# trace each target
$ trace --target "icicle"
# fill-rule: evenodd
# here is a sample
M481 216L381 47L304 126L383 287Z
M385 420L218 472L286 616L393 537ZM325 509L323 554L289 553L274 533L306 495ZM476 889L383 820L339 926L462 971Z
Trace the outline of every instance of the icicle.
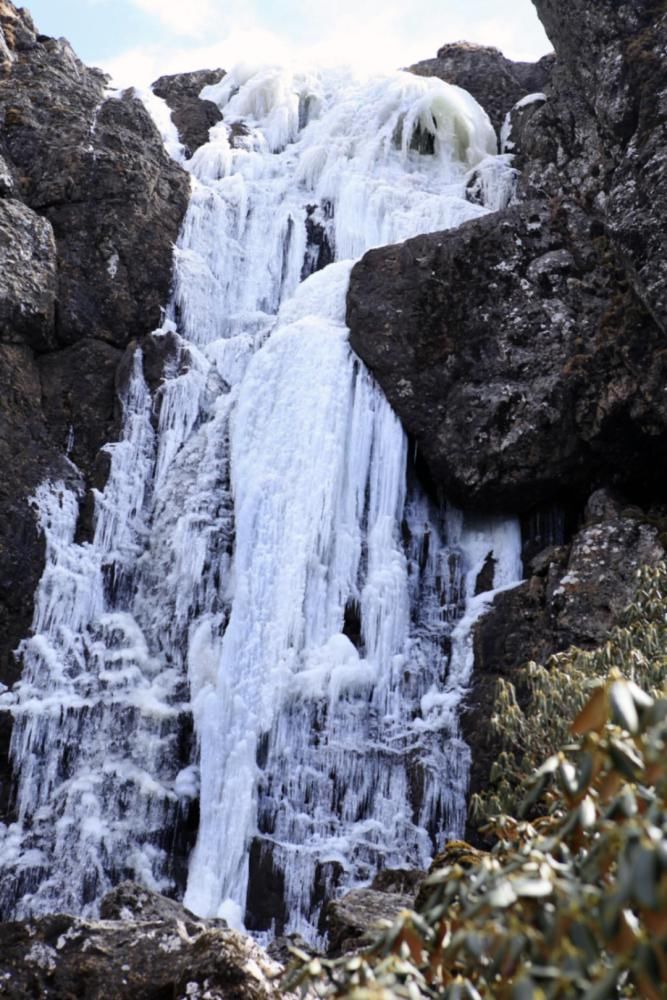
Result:
M61 484L43 484L35 496L47 545L47 565L38 591L32 637L23 643L24 677L2 700L16 715L12 754L18 773L18 824L0 831L0 860L15 877L1 904L19 915L59 908L94 914L101 893L123 876L175 891L168 844L190 803L199 796L201 820L185 902L197 912L268 930L252 912L259 857L284 881L284 911L274 921L318 939L320 909L326 896L369 879L380 865L427 864L442 835L462 832L468 759L456 718L471 673L470 626L489 596L474 597L479 573L495 560L495 589L518 579L516 523L497 519L481 522L434 508L415 485L406 486L407 440L394 413L347 343L345 299L352 260L374 245L456 225L490 209L465 199L470 170L481 161L485 177L496 170L494 133L483 110L459 88L402 73L360 85L345 73L292 74L273 68L235 70L204 93L225 111L206 144L185 165L192 175L192 196L175 255L175 286L164 327L153 335L168 348L163 382L151 398L138 351L124 401L123 439L108 447L112 465L106 489L96 495L95 536L88 544L75 541L79 497ZM153 95L141 94L174 157L183 158L167 108ZM191 711L197 746L188 738Z

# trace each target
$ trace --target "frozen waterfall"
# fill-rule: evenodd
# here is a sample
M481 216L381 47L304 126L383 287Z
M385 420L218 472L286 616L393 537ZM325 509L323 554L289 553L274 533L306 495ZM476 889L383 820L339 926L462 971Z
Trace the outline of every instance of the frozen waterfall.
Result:
M521 576L519 527L514 519L469 517L426 496L419 484L400 423L347 342L345 299L352 262L370 247L457 225L511 198L515 175L506 156L494 159L497 141L485 114L466 91L404 72L360 85L345 73L295 74L273 68L238 68L201 95L218 102L225 118L188 163L193 193L175 255L175 287L163 327L153 335L153 349L164 357L164 379L150 390L137 349L125 383L123 438L108 448L112 465L105 490L96 496L93 538L77 540L80 495L72 484L44 483L34 497L46 543L46 567L37 595L32 635L22 643L23 679L2 697L15 719L11 752L17 776L16 823L0 830L0 899L4 912L20 915L61 910L94 914L101 895L123 877L166 891L182 891L189 857L185 904L201 915L221 916L255 930L297 930L317 940L324 898L367 880L381 867L424 866L443 838L462 834L469 753L458 732L458 709L472 671L471 624L491 595L477 594L479 573L494 560L494 589L510 586ZM466 187L479 163L493 180L491 206L466 199ZM183 155L164 105L152 95L145 97L173 156Z

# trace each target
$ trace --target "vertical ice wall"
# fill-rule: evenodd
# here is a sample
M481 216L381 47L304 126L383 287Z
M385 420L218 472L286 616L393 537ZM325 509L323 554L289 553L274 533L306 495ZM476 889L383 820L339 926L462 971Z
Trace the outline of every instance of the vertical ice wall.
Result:
M22 680L7 699L16 717L12 751L18 774L18 823L1 833L2 898L19 913L59 909L94 912L100 893L122 876L173 889L171 838L187 803L198 796L201 814L185 900L198 913L223 916L269 929L254 892L267 869L282 887L283 905L275 922L315 935L324 892L365 880L381 865L425 864L441 836L460 832L464 818L467 752L458 735L457 709L470 673L469 625L484 598L474 597L479 571L495 559L494 587L519 578L517 525L498 518L479 523L433 506L416 483L406 486L407 443L396 417L346 342L345 298L351 262L369 247L458 224L489 209L464 198L471 169L497 148L488 120L469 94L438 81L401 74L360 86L344 74L296 75L271 69L235 71L203 95L218 101L225 116L190 162L192 198L176 253L175 290L165 326L154 335L166 359L164 383L151 398L138 351L126 392L124 440L113 446L109 485L97 499L94 540L75 542L78 497L61 484L44 484L36 497L49 548ZM494 203L504 182L511 194L513 171L500 159L494 170ZM194 720L197 751L188 756L189 712Z

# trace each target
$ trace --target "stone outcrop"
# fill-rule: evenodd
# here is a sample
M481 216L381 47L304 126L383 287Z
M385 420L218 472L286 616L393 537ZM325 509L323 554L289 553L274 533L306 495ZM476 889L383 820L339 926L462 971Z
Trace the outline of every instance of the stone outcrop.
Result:
M434 480L459 504L487 509L521 510L557 498L565 486L570 493L584 494L596 480L650 488L655 467L649 458L665 440L667 413L660 389L666 375L660 333L637 301L634 314L625 314L621 329L610 325L608 287L590 246L571 246L553 223L549 205L535 200L468 223L453 232L418 237L401 245L370 251L354 269L347 306L353 346L369 364L419 448ZM646 364L631 363L643 356Z
M209 129L222 120L222 114L215 103L198 97L203 87L219 82L225 74L221 68L216 70L202 70L163 76L152 84L152 89L155 94L165 100L172 112L172 120L178 130L180 138L186 149L186 157L191 157L194 152L208 141Z
M661 243L664 239L666 143L665 62L659 56L667 31L667 16L659 7L643 4L565 4L551 0L535 0L559 57L545 101L529 105L512 135L518 154L520 202L500 213L468 223L457 231L420 237L401 245L372 251L353 269L347 305L353 346L373 371L419 448L434 481L459 502L495 509L524 510L568 496L580 502L597 486L617 487L641 501L665 499L665 476L655 459L667 446L667 343L664 326L664 298L667 279ZM587 60L579 59L583 38L587 47Z
M502 127L505 116L519 100L529 94L543 91L548 83L555 60L553 55L547 55L535 63L515 62L507 58L497 48L464 42L445 44L439 49L435 58L421 61L409 67L409 71L422 76L436 76L444 81L461 87L470 92L486 111L497 131Z
M0 413L0 684L11 684L18 676L13 651L29 630L34 595L43 565L43 546L29 498L45 478L63 479L84 488L93 478L102 486L103 474L96 457L102 444L113 439L117 426L116 371L127 345L158 327L171 283L172 251L188 201L189 177L168 158L150 115L129 90L119 96L107 91L107 78L99 71L86 68L65 41L39 35L27 11L0 0ZM8 738L7 719L0 716L0 818L5 804L7 775L3 762Z
M112 892L102 903L102 920L88 921L64 915L55 915L0 925L0 997L15 1000L46 997L62 1000L85 996L88 1000L163 1000L166 996L178 1000L272 1000L291 995L279 989L282 968L249 938L226 927L223 920L201 920L172 901L127 882Z

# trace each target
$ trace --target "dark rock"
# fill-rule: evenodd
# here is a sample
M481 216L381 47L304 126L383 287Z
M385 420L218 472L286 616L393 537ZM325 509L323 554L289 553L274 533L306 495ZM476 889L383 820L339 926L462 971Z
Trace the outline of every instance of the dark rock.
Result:
M9 0L0 0L0 28L4 44L0 53L0 64L5 64L11 61L15 53L28 50L36 45L37 37L30 13L24 8L17 9Z
M285 884L284 871L274 863L273 852L273 844L259 837L255 837L250 847L249 866L249 881L246 906L245 923L249 930L258 931L274 930L277 935L283 934L288 915L285 911Z
M606 279L598 268L590 244L571 248L546 205L534 201L467 223L455 231L418 237L401 245L370 251L352 270L347 315L353 347L371 367L409 433L413 435L436 483L461 505L520 511L559 495L565 482L572 493L583 493L598 481L616 482L636 489L664 490L664 480L651 458L667 441L667 402L660 391L667 375L667 360L661 335L636 301L612 321Z
M576 531L581 527L583 516L581 499L574 502L551 502L533 507L521 516L522 558L524 569L527 573L533 559L543 554L545 550L560 549L570 542Z
M499 594L474 629L475 672L462 719L463 735L472 748L471 794L485 788L491 766L501 749L495 746L487 724L493 713L498 677L511 679L517 669L532 660L543 663L553 654L575 645L587 649L595 648L606 640L612 627L618 624L635 591L637 570L644 565L653 565L664 558L664 549L658 538L657 518L634 508L629 512L606 492L600 490L590 498L586 508L585 523L568 546L549 547L531 562L532 576L518 587Z
M10 165L4 157L0 154L0 198L5 198L15 196L18 186L14 173Z
M167 157L159 134L143 105L128 91L119 99L107 97L105 75L82 65L65 40L35 40L28 48L15 51L0 80L0 118L3 122L4 156L11 162L20 180L20 194L29 206L50 220L57 240L59 271L57 334L60 343L71 343L85 336L122 344L159 326L160 312L168 294L171 276L171 251L188 201L189 181L184 172ZM13 21L23 23L23 14L3 0L3 10L13 13Z
M415 894L419 885L426 875L424 871L417 869L383 869L378 872L371 883L370 888L375 891L402 895L406 896Z
M153 92L166 101L172 111L172 120L177 128L182 142L186 147L186 155L191 156L201 146L208 142L209 129L222 120L222 114L214 102L198 97L203 87L217 83L224 77L225 71L221 69L215 70L201 70L160 77L152 86Z
M44 543L37 530L35 514L29 501L36 488L47 476L72 482L76 480L75 472L54 449L41 409L41 385L38 368L28 347L20 345L0 345L0 683L10 684L18 677L18 667L11 652L28 632L34 594L43 566Z
M168 157L143 104L126 93L121 100L107 100L98 111L92 163L86 164L75 197L82 198L83 206L67 203L55 205L48 211L58 240L61 260L57 334L67 344L86 336L124 346L133 338L141 338L160 325L162 310L168 297L172 271L172 249L188 202L189 180Z
M329 902L326 913L327 925L329 936L329 954L335 955L358 949L371 943L375 936L379 922L385 920L393 921L401 910L413 908L414 893L408 895L367 889L356 889L348 893L340 899Z
M301 952L313 956L321 954L315 949L298 934L295 933L275 938L267 947L267 953L269 957L281 965L286 966L293 961L294 956L291 949L297 949Z
M520 99L531 93L543 91L549 80L554 62L554 55L545 56L536 63L515 62L505 57L497 48L464 42L446 44L439 49L436 58L422 61L409 67L410 72L423 76L435 76L447 82L461 87L470 92L486 111L497 131L502 127L505 116Z
M664 237L667 106L657 95L665 93L667 13L656 5L535 0L558 55L544 103L529 106L517 125L520 205L464 225L459 231L417 238L401 247L371 251L353 271L348 302L353 347L373 370L397 412L414 437L435 481L461 503L526 511L534 489L534 503L554 502L567 490L574 501L601 485L616 486L643 502L666 499L666 480L653 457L667 446L665 299ZM466 56L472 72L475 57L472 48Z
M537 554L531 561L529 565L529 576L541 577L547 575L550 569L554 565L563 565L567 559L568 555L568 546L550 546Z
M663 264L665 185L667 174L664 151L667 134L667 109L662 96L667 75L663 53L667 39L667 14L659 4L618 4L605 0L592 11L579 0L566 8L552 0L536 0L537 9L558 51L559 67L547 109L534 120L526 154L525 187L558 194L567 203L585 197L590 214L602 227L621 263L628 282L664 333L667 278ZM592 58L580 59L581 46L586 46Z
M49 222L18 201L0 200L0 341L7 343L26 343L35 349L47 349L54 346L56 286L56 247L52 228Z
M101 341L86 339L68 348L40 356L37 361L42 387L42 408L52 438L63 453L67 452L72 461L91 478L96 458L102 446L117 436L118 402L114 385L116 373L122 353L119 349Z
M13 652L29 631L35 591L43 568L44 545L29 498L43 480L64 481L85 493L85 486L103 487L109 460L98 449L117 433L116 371L124 346L142 338L159 324L171 283L172 250L188 200L189 177L167 157L157 130L142 104L127 91L120 99L107 97L105 74L84 67L66 41L38 35L26 10L0 0L0 375L0 685L15 682L20 669ZM0 819L7 815L9 781L6 760L10 717L4 714L0 723ZM87 484L64 456L73 431L71 457L88 479ZM89 502L82 519L81 538L90 534L91 511Z
M175 923L181 922L191 934L198 928L227 928L227 923L224 919L214 918L200 919L180 903L174 900L156 893L137 883L126 881L117 886L102 899L100 906L100 919L105 920L144 923L148 922Z
M325 223L330 216L326 213L332 210L325 204L324 212L316 206L308 206L306 222L306 251L301 276L302 281L313 273L320 270L333 262L335 255L332 245L332 236Z
M497 561L493 556L491 550L487 555L481 570L477 575L474 592L476 596L494 589L495 567Z
M179 1000L274 1000L287 995L278 987L282 968L248 937L221 926L221 921L198 920L177 904L128 883L114 891L115 900L106 899L101 905L110 916L95 922L59 915L0 925L0 996L13 1000L44 997L62 1000L85 996L86 1000L164 1000L165 996Z
M546 101L546 96L542 94L537 94L527 101L520 101L510 110L501 130L500 136L501 144L501 152L520 154L524 148L523 136L533 115Z

